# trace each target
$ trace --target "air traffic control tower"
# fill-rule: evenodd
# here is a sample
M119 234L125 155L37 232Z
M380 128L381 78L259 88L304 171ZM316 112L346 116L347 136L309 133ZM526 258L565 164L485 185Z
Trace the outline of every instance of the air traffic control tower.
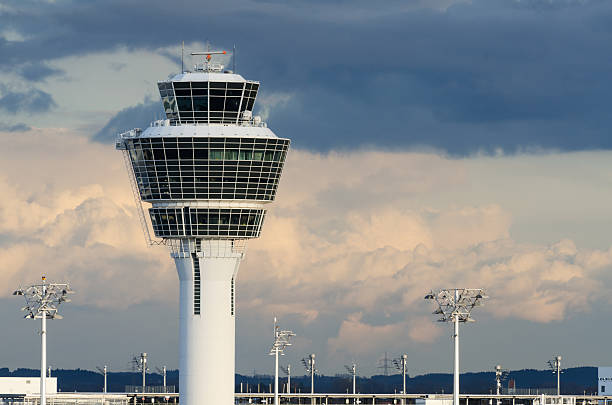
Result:
M180 282L179 339L180 405L234 405L235 357L235 280L248 239L259 237L268 205L274 200L290 140L276 136L260 119L252 114L260 82L248 80L212 62L212 55L222 52L203 52L204 62L192 71L185 71L157 84L167 119L154 122L145 130L135 129L118 135L116 149L123 151L146 236L151 244L149 223L158 242L169 246L177 269ZM142 209L142 202L151 204L147 217Z

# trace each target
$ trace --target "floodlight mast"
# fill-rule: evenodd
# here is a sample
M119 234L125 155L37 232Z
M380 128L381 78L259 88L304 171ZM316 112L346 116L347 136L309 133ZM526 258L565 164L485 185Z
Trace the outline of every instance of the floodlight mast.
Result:
M296 336L292 331L286 330L281 330L277 322L277 318L275 316L274 321L274 341L269 354L275 356L275 380L274 403L276 405L280 405L279 398L278 380L279 358L279 354L284 356L284 351L287 346L291 346L290 338Z
M45 275L42 275L42 283L29 286L25 288L20 288L14 291L12 295L17 295L24 296L27 305L21 309L26 312L25 319L41 319L41 355L40 388L40 405L46 405L46 332L46 319L62 319L62 316L58 314L58 308L61 303L71 301L66 295L73 293L68 283L47 283Z
M437 291L432 291L424 297L427 300L435 300L439 308L432 313L436 315L441 315L439 322L454 322L454 332L453 336L454 342L454 373L453 396L453 405L459 405L459 323L474 322L471 313L474 308L482 305L483 300L487 298L482 289L444 289Z

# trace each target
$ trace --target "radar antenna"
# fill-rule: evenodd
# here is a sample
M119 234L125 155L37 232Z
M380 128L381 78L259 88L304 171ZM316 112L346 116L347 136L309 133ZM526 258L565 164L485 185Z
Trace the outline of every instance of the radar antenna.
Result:
M205 56L201 69L196 63L195 70L202 70L208 72L214 71L218 72L222 71L224 66L220 64L215 64L217 65L211 63L212 55L224 55L228 53L225 51L211 51L210 50L203 52L191 52L191 56Z

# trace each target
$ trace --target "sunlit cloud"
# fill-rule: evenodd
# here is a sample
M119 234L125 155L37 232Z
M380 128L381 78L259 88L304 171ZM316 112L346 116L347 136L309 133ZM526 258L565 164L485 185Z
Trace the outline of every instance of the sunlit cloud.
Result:
M374 355L383 346L401 350L397 342L429 345L439 339L442 329L433 322L421 297L430 289L465 286L485 288L491 299L479 313L498 319L515 319L546 323L563 320L575 314L591 312L596 305L610 302L609 271L612 266L612 251L578 247L570 238L544 244L524 243L512 238L513 214L491 197L479 203L431 202L450 187L463 187L474 180L470 160L452 160L435 154L400 152L360 152L319 154L292 150L276 202L270 206L261 239L252 241L238 278L238 312L257 319L274 314L310 327L335 319L338 327L327 332L326 347L330 356ZM43 271L52 279L70 281L79 294L74 297L75 305L85 304L118 309L155 298L173 307L177 298L167 290L176 280L174 266L164 247L149 248L145 245L120 154L109 145L99 144L64 130L52 130L32 130L14 138L9 132L0 136L1 161L0 189L4 197L0 203L0 260L4 263L1 296L7 297L15 286L37 280Z

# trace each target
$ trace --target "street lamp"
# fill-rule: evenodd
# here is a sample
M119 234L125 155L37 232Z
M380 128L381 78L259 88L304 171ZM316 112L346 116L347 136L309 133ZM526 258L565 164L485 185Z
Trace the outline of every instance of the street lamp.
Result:
M437 320L440 322L454 322L454 332L453 336L454 342L454 375L453 398L453 405L459 405L459 322L475 322L471 315L471 311L476 307L482 305L483 300L487 298L482 289L443 289L438 291L432 291L424 297L427 300L435 300L438 306L433 314L442 316Z
M403 388L402 393L404 396L401 400L401 404L403 405L405 404L406 386L407 361L407 354L402 354L402 355L399 359L395 359L394 358L393 363L396 368L401 371L403 379Z
M548 364L551 369L553 373L557 375L557 394L559 397L560 393L560 374L562 373L561 364L562 357L558 355L557 355L553 357L553 359L548 361Z
M279 405L278 379L279 359L279 354L284 355L284 350L287 346L291 346L289 339L294 336L297 336L292 331L286 330L281 330L279 326L276 317L274 319L274 341L272 346L270 350L270 355L275 355L275 385L274 404Z
M62 316L58 314L58 308L61 303L70 301L67 295L73 292L67 283L47 283L45 276L42 276L42 283L29 286L25 288L20 288L14 291L12 295L23 296L26 301L26 306L21 309L26 312L25 319L41 319L41 369L40 373L41 377L40 386L41 405L46 405L46 319L62 319Z

